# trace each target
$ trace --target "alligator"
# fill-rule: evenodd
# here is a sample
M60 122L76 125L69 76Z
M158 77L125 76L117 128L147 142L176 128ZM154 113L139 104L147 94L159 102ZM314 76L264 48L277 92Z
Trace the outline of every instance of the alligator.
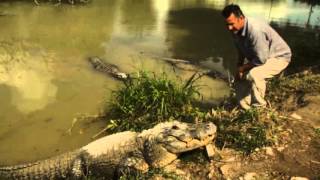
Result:
M94 56L95 57L89 57L88 59L90 63L91 63L94 68L95 69L99 71L107 74L110 75L115 78L120 80L124 80L128 78L128 75L125 73L120 71L118 67L115 65L107 63L105 61L98 57Z
M57 5L61 5L63 3L67 3L72 5L79 4L85 4L89 3L90 0L53 0L55 1L51 0L41 0L41 2L38 0L33 0L33 1L36 5L40 5L43 1L43 3L50 2L55 3Z
M0 167L0 179L18 179L22 180L31 179L85 179L89 177L101 179L112 179L128 169L132 172L147 172L149 168L164 168L175 162L181 153L193 150L210 144L216 136L216 127L213 123L209 122L194 124L175 121L169 121L160 123L150 129L141 132L125 131L100 138L76 150L59 155L55 157L27 164Z

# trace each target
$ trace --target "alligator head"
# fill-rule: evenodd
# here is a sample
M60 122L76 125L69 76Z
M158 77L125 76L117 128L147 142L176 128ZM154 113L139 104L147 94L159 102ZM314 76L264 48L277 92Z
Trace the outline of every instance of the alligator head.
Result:
M208 145L216 136L216 132L217 128L214 124L210 122L198 124L191 124L175 121L170 122L162 123L155 126L154 128L144 131L138 135L138 142L143 143L143 151L145 159L150 166L155 167L163 167L169 164L176 159L177 159L178 155L184 152L196 149L200 147Z
M128 77L128 75L124 73L120 72L119 72L117 73L116 74L117 78L122 79L127 79Z

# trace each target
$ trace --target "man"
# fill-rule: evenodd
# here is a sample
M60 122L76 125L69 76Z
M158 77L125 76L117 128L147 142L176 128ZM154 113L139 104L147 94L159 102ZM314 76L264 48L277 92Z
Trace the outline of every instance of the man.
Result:
M237 98L240 106L244 109L248 109L254 106L264 107L267 104L264 98L266 89L266 79L271 78L283 71L288 65L291 59L291 50L287 44L271 26L266 23L255 20L254 19L245 17L238 5L232 4L227 6L223 9L222 14L225 20L228 30L233 33L234 40L239 53L238 66L235 78L237 80L248 80L245 82L243 81L239 81L239 85L236 89ZM248 62L244 63L245 58Z

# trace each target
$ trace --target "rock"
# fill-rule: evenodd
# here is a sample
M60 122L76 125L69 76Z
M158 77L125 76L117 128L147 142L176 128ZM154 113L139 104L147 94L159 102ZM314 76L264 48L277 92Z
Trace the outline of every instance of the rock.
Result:
M215 177L215 173L216 173L214 169L211 169L207 176L209 179L214 179Z
M228 158L224 158L224 161L227 162L232 162L236 161L236 157L230 157Z
M176 175L185 177L187 180L187 172L186 172L179 168L179 167L181 163L181 162L179 159L172 162L172 163L168 165L164 168L165 172L172 173L176 174Z
M302 177L291 177L290 180L310 180L308 178Z
M275 155L272 148L270 147L266 147L265 150L266 155L271 156L275 156Z
M298 120L302 120L302 117L296 113L293 113L289 116L292 118Z
M236 160L239 155L239 153L232 149L226 148L224 150L219 152L219 154L221 157L223 161L228 162L232 162Z
M259 177L258 176L257 174L253 172L248 172L250 173L247 173L244 175L243 180L255 180Z
M286 148L283 146L279 146L281 147L277 147L277 149L280 153L281 152Z
M232 174L238 171L241 167L241 163L237 162L238 163L232 163L224 165L220 167L220 170L225 178L228 179L230 177L232 177Z

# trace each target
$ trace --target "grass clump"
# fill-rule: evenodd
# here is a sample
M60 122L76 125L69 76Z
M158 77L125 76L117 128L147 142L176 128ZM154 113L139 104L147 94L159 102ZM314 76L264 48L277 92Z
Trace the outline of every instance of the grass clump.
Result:
M201 77L195 74L186 81L174 81L169 79L165 73L164 73L159 76L144 71L140 71L130 79L124 82L124 86L120 90L113 92L113 99L111 104L109 113L114 120L110 121L109 129L115 132L127 130L132 130L139 131L143 129L149 128L162 121L171 118L179 119L183 114L188 112L192 106L191 102L200 96L197 86L195 86L195 81Z
M267 95L267 97L275 107L280 106L287 100L291 98L293 98L296 102L298 105L304 95L308 93L311 94L320 92L320 74L305 73L299 73L301 74L296 74L289 76L281 78L276 78L272 79L269 83ZM277 107L280 108L281 110L281 107Z
M184 178L174 173L164 171L163 169L159 168L151 168L149 171L144 173L135 171L133 170L129 170L129 169L122 172L121 176L117 179L122 180L142 180L157 179L160 177L161 179L176 180L180 180L184 179Z
M316 128L315 131L316 135L320 137L320 128Z
M253 152L257 148L265 146L270 145L275 142L275 125L277 122L277 117L273 111L267 110L261 110L253 108L245 111L240 111L236 109L229 111L223 109L213 110L209 115L209 120L213 121L217 125L218 131L216 141L216 146L220 148L229 147L243 152L246 154Z

